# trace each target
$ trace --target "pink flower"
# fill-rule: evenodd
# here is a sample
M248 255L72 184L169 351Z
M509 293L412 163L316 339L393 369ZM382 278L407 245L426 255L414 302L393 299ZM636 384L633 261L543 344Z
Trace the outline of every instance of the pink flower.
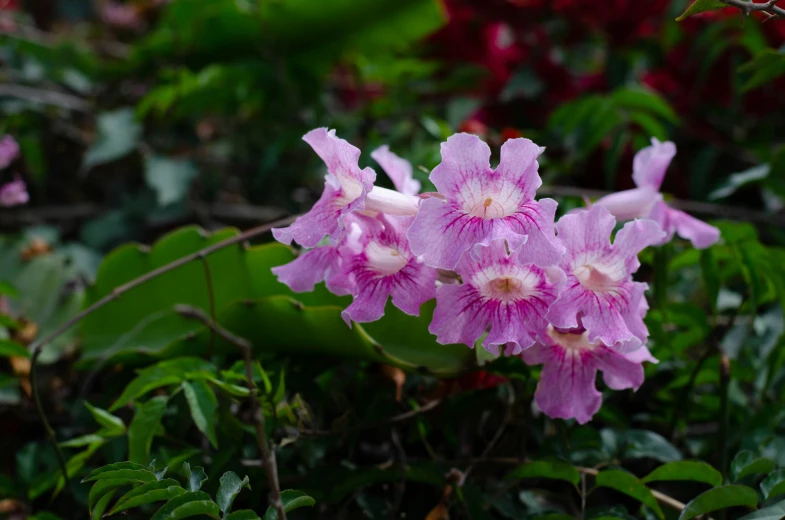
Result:
M142 21L136 9L133 5L119 3L111 1L104 2L101 13L101 17L107 24L127 29L137 29L141 27Z
M567 281L559 297L547 312L547 319L553 326L564 329L586 328L591 343L599 341L609 346L625 341L630 349L636 348L646 340L648 333L639 311L647 284L633 281L631 275L640 265L637 258L638 253L646 247L659 242L665 234L653 220L637 220L628 223L617 233L615 242L611 245L610 237L615 225L615 218L602 206L594 206L590 209L563 216L556 225L559 238L566 247L567 251L560 265L567 275Z
M421 183L413 178L413 171L412 166L409 162L390 151L388 146L385 145L378 148L371 153L371 157L379 164L392 181L397 191L407 195L417 195L421 187Z
M509 354L516 354L529 347L544 334L547 324L545 314L558 295L558 286L565 276L560 269L553 267L547 271L531 263L521 264L516 254L508 254L504 241L499 240L480 250L478 256L464 254L456 267L456 272L461 276L463 283L443 285L436 289L437 304L429 331L437 336L437 341L442 344L464 343L472 348L489 326L491 328L482 345L491 353L498 354L500 346L506 346L505 351Z
M29 195L27 191L25 183L20 179L17 179L0 187L0 206L4 207L8 207L25 204L29 201Z
M18 156L20 151L19 146L13 137L9 135L5 135L0 142L0 169L7 168Z
M328 172L323 193L308 213L300 217L290 227L273 229L273 235L280 243L291 244L293 240L304 247L314 247L327 235L336 236L344 231L345 226L344 217L357 210L373 215L380 212L392 215L413 215L417 212L419 198L386 189L372 186L377 174L370 168L360 169L358 164L360 150L335 135L335 131L320 128L308 132L303 138L325 162Z
M387 300L390 296L394 305L409 315L418 316L422 303L434 297L437 270L427 266L411 252L406 237L406 231L413 218L379 215L362 228L362 233L350 235L340 250L341 262L341 276L352 281L353 302L341 314L350 327L352 322L369 322L377 320L383 316Z
M301 252L296 259L287 264L272 268L272 272L277 276L279 282L283 283L295 292L312 292L317 283L324 281L327 287L333 294L340 295L351 294L351 289L345 282L339 271L340 265L340 257L337 243L331 243L307 251Z
M443 269L453 269L464 252L471 250L477 253L477 246L488 247L494 240L505 239L511 251L520 251L521 260L543 267L557 264L564 251L554 237L553 224L557 203L551 199L534 200L536 189L541 185L537 160L543 149L527 139L514 139L506 141L501 149L501 162L495 170L490 169L490 148L476 136L468 134L455 134L441 145L442 162L432 171L430 178L444 199L430 198L424 200L408 234L412 250L417 255L422 255L426 264Z
M632 389L637 390L644 381L643 361L658 363L645 346L641 346L626 354L619 353L627 347L610 348L598 342L590 342L587 331L560 331L549 325L546 340L523 352L522 356L526 363L532 365L544 364L535 395L538 407L549 417L567 419L574 418L581 424L587 423L602 405L602 397L595 385L596 371L602 371L605 384L613 390Z
M639 151L634 158L633 167L633 179L637 188L608 195L597 200L594 204L606 207L618 220L626 220L638 217L654 219L666 233L659 245L669 242L676 233L683 238L691 241L694 247L701 249L711 246L719 239L720 233L718 229L679 210L669 207L664 201L660 189L667 169L676 152L676 146L671 142L662 143L652 137L652 145Z

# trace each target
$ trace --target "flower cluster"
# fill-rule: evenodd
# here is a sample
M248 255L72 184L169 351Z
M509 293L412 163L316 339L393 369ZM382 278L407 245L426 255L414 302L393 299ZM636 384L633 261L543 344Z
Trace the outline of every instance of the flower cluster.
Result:
M25 183L18 176L12 181L0 186L0 207L9 207L24 204L28 202L29 198ZM10 136L7 135L0 140L0 170L7 168L19 155L19 147L16 141Z
M594 383L599 370L610 389L636 389L643 383L643 361L656 362L645 346L648 334L643 318L648 308L644 294L648 285L632 280L639 266L638 255L646 246L664 244L676 233L691 240L696 247L706 247L720 238L716 229L664 204L659 188L676 146L655 141L635 157L633 177L638 188L598 200L592 207L568 213L555 222L557 203L550 199L534 199L541 184L537 160L544 149L524 137L506 140L497 168L490 167L490 148L476 135L455 134L441 145L442 162L429 175L438 192L419 194L420 184L412 178L412 166L383 146L370 154L392 180L396 190L376 186L374 169L359 167L360 150L325 129L312 130L304 138L327 165L325 189L317 204L289 227L273 230L278 241L310 248L290 263L273 269L279 280L298 292L309 291L322 280L336 294L353 296L353 301L342 313L348 325L381 319L388 299L405 313L417 316L423 303L435 298L436 304L429 330L440 344L462 343L472 348L478 343L492 354L521 355L526 363L544 365L535 398L540 408L551 417L574 418L584 424L601 406L601 396ZM630 220L611 238L618 220Z

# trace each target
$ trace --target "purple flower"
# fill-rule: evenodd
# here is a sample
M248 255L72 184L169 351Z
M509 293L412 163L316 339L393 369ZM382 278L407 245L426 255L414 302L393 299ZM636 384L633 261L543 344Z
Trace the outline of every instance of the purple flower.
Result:
M361 211L368 215L374 216L379 213L409 216L417 213L420 198L391 190L372 186L377 174L370 168L360 169L358 163L361 151L336 135L334 131L321 128L308 132L303 138L325 162L328 172L325 178L325 188L321 196L308 213L300 217L290 227L272 229L275 239L287 245L294 241L304 247L315 247L326 235L335 236L341 233L345 227L344 218L353 212Z
M340 250L342 276L352 281L353 302L341 314L350 327L352 322L372 322L382 317L388 297L392 298L393 304L408 315L418 316L422 303L434 297L437 270L427 266L410 251L406 235L406 231L413 218L379 215L362 229L362 233L350 235Z
M550 417L566 419L574 418L581 424L588 422L599 409L602 403L602 397L595 384L597 370L602 371L605 384L613 390L632 389L637 390L644 381L643 361L658 363L645 346L641 346L626 354L619 353L626 347L610 348L598 342L590 342L586 331L559 331L549 326L546 341L523 352L522 356L526 363L532 365L544 364L535 395L535 399L539 408Z
M18 144L12 136L6 135L0 141L0 169L5 169L18 157L20 149Z
M29 195L27 191L25 183L20 179L17 179L0 187L0 206L4 207L8 207L25 204L29 201Z
M412 166L409 162L390 151L388 146L385 145L378 148L371 153L371 157L379 164L392 181L397 191L407 195L417 195L421 188L421 183L413 178L413 171Z
M442 162L432 171L430 178L444 199L430 198L424 200L408 234L412 250L417 255L422 255L426 264L443 269L454 269L464 251L472 250L477 255L480 246L487 247L495 240L505 239L511 251L520 251L521 260L543 267L557 264L564 250L554 238L553 224L557 203L551 199L534 200L535 192L541 184L537 160L543 149L527 139L520 138L508 140L502 147L500 164L494 171L490 167L490 148L476 136L468 134L455 134L441 145Z
M301 252L293 261L287 264L272 268L272 272L277 276L279 282L283 283L295 292L312 292L317 283L324 281L331 292L338 295L350 294L351 290L345 286L343 277L339 275L340 257L337 244L331 243L310 250Z
M631 275L639 266L637 255L644 248L660 241L665 234L653 220L637 220L628 223L617 233L615 242L611 245L610 237L615 225L615 218L602 206L594 206L590 209L563 216L556 225L559 238L566 247L567 251L560 265L568 277L560 296L547 312L547 319L553 326L564 329L586 328L589 342L599 341L610 346L624 341L632 351L647 340L648 333L639 310L647 284L633 281Z
M652 137L652 145L639 151L634 158L633 167L633 179L637 188L608 195L597 200L594 204L606 207L618 220L627 220L638 217L654 219L666 233L659 245L669 242L676 233L683 238L691 241L694 247L701 249L711 246L719 239L720 233L718 229L679 210L669 207L664 201L660 189L667 169L676 152L675 144L671 142L660 142Z
M553 267L546 270L531 263L521 264L516 254L509 255L504 242L499 240L480 250L478 255L463 255L456 268L456 272L462 277L463 284L442 285L436 289L437 304L429 331L437 336L437 341L442 344L463 343L471 347L491 327L482 345L491 353L498 354L500 346L504 345L507 354L516 354L529 347L544 334L547 324L545 316L549 306L556 300L559 285L565 276L560 269Z

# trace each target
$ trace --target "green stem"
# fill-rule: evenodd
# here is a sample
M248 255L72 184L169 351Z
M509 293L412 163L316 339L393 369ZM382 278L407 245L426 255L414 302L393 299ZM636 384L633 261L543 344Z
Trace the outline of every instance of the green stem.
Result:
M38 384L38 360L42 350L39 348L34 350L31 362L30 379L31 389L37 412L44 427L46 434L55 450L64 480L66 487L68 483L68 475L66 459L57 441L55 433L49 422L42 405Z

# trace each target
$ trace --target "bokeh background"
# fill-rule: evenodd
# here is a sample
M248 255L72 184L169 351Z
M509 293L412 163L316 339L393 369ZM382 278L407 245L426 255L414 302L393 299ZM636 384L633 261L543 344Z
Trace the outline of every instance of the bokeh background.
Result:
M674 141L680 150L663 189L680 199L702 202L687 207L703 218L738 217L759 222L777 222L785 189L785 154L781 146L785 120L785 62L772 54L785 43L785 23L752 17L743 22L737 9L707 12L677 23L685 0L614 1L600 6L589 0L354 0L263 2L247 0L0 0L0 61L0 132L15 135L23 151L0 181L21 175L29 186L32 203L23 208L0 209L0 229L55 224L61 239L77 242L87 272L100 253L129 240L149 242L170 229L193 221L211 230L226 225L244 227L308 209L321 191L323 166L300 138L310 128L328 126L363 150L366 165L370 151L383 142L418 166L421 181L439 160L439 143L456 130L477 133L497 148L507 138L525 136L548 148L540 168L549 194L581 196L630 187L631 156L653 136ZM755 67L755 60L776 60L767 67ZM765 231L779 235L778 225Z

